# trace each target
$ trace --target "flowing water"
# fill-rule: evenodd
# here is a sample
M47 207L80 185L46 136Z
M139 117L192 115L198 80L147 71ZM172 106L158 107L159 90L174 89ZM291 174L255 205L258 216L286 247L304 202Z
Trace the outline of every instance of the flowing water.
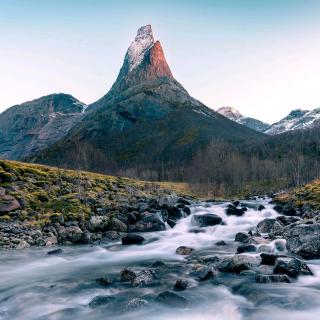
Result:
M33 248L20 251L2 251L0 258L0 319L12 320L47 319L53 320L70 319L144 319L214 319L232 320L249 319L274 320L286 318L292 320L300 319L307 320L320 318L320 261L307 262L315 276L302 276L294 283L257 284L252 277L229 274L221 274L214 280L199 282L188 275L191 266L186 262L188 258L175 254L176 248L182 245L195 248L195 256L216 255L220 256L232 254L236 251L237 245L233 240L236 232L252 230L261 219L278 216L266 199L247 203L251 208L242 217L226 216L224 212L227 203L212 204L204 203L192 207L192 214L188 217L180 220L174 228L161 232L148 233L143 235L147 240L143 245L122 246L119 240L104 246L75 246L65 247L60 255L47 255L48 248ZM124 267L140 270L150 267L157 259L166 262L170 267L162 271L157 269L157 280L150 286L134 288L129 284L118 282L120 270ZM175 281L180 278L189 279L190 286L187 290L177 293L188 300L188 305L183 308L172 308L159 304L154 297L166 290L172 291ZM200 214L213 213L222 217L225 224L201 229L194 226L192 217L194 213ZM131 312L124 312L124 307L129 300L136 297L143 298L149 302L147 307ZM92 309L87 305L96 295L112 295L116 299L105 306ZM277 252L285 250L284 241L278 240L262 246L264 251ZM115 281L110 287L101 287L94 280L106 275ZM258 211L254 208L257 203L264 205L266 209ZM216 242L225 240L226 245L220 247Z

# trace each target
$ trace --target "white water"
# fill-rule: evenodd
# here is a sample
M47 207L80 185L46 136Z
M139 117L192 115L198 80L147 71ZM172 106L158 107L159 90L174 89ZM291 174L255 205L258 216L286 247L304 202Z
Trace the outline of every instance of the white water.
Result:
M258 201L266 207L262 212L250 209L241 217L226 216L224 212L227 204L205 204L193 207L191 216L179 221L175 228L164 231L144 234L146 244L138 246L122 246L119 241L104 247L92 246L83 246L65 247L62 254L54 256L47 255L48 248L29 249L21 251L2 251L0 259L0 320L55 319L104 319L115 318L111 308L103 308L89 309L88 304L96 295L115 295L118 299L116 308L120 310L127 301L134 297L143 297L150 301L149 307L134 313L119 313L116 319L137 319L141 317L152 320L165 319L188 319L239 320L254 319L269 320L286 319L303 320L316 319L320 314L320 261L312 261L309 265L315 276L301 277L295 283L285 284L257 284L247 278L234 275L223 275L217 285L209 281L200 283L188 277L182 263L185 257L175 254L176 248L182 245L196 248L196 254L221 255L234 254L238 245L233 242L236 232L252 230L259 221L267 217L274 217L278 215L266 201ZM162 260L177 266L160 277L156 285L142 288L134 288L120 283L109 288L98 287L94 279L107 275L115 279L119 277L120 270L125 266L129 266L136 270L148 267L157 260ZM154 297L164 290L171 290L176 280L184 277L190 279L190 288L178 294L183 296L190 302L188 307L184 309L166 308L154 302ZM203 228L201 232L189 232L198 228L193 224L192 216L194 214L214 213L222 217L225 225ZM274 242L260 246L260 250L278 252ZM216 242L224 239L226 246L217 246Z

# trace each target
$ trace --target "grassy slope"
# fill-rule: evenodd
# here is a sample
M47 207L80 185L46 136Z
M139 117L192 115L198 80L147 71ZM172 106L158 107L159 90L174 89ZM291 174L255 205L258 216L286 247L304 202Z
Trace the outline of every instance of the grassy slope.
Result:
M295 203L298 207L300 207L305 204L309 205L313 208L317 210L320 210L320 180L316 180L311 183L305 185L301 187L295 189L290 192L281 194L279 194L276 198L277 201L285 203L287 202L291 202Z
M1 214L0 221L7 221L14 220L25 221L29 223L44 223L50 220L51 216L62 215L67 219L73 219L80 220L89 216L90 212L94 211L96 208L103 207L115 208L128 201L151 196L167 194L173 191L179 194L190 194L187 184L165 183L159 184L119 177L110 176L88 172L68 170L34 164L30 164L12 161L0 160L0 189L5 189L6 195L10 195L14 197L22 204L22 208L15 213ZM0 201L4 200L0 196Z

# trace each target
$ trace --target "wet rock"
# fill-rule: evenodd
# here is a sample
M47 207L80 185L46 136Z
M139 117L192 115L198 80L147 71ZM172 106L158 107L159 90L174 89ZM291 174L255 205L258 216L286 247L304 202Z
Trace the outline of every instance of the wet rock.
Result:
M184 213L188 216L191 214L191 209L189 207L185 207L182 209Z
M259 204L257 210L260 211L264 210L265 208L265 206L264 206L260 204L260 206Z
M276 261L276 260L279 256L279 255L268 253L262 253L260 254L261 260L261 264L264 265L274 265Z
M171 228L174 228L176 224L176 222L170 219L166 219L168 220L166 221Z
M200 281L206 281L214 278L215 277L215 273L212 267L206 266L199 268L195 273L196 279Z
M257 249L255 245L251 244L242 244L244 245L240 245L237 249L237 253L253 252L256 252Z
M256 228L257 232L262 233L271 233L274 235L280 235L283 231L284 228L282 224L276 220L274 219L267 218L259 222Z
M226 210L226 214L229 215L242 216L245 212L248 209L244 208L237 208L233 205L229 204Z
M132 286L135 287L146 285L152 283L155 277L155 271L153 270L142 270L142 271L136 274L136 275L131 281Z
M102 277L104 278L99 278L95 280L97 284L105 287L109 286L113 283L112 282L108 277Z
M125 268L120 271L120 281L123 282L129 282L134 280L136 276L136 273L132 270L128 268Z
M176 281L174 288L174 290L178 291L182 291L186 289L187 289L187 288L189 284L190 283L186 280L180 279Z
M139 309L147 307L149 303L144 299L138 298L133 298L126 304L124 308L125 312L129 312L138 310Z
M191 254L194 250L193 248L184 246L181 246L176 249L176 253L180 255L187 255Z
M301 218L294 216L282 216L284 215L277 217L276 220L283 224L285 226L286 226L299 221L300 219L301 221Z
M221 240L222 241L219 241L215 244L218 246L223 246L227 245L225 241Z
M273 272L275 274L285 274L291 277L296 277L299 275L312 275L312 273L308 266L302 261L296 258L277 258L275 264L275 266Z
M290 283L290 281L287 275L283 274L279 274L269 275L258 274L257 276L256 274L255 281L258 283L280 283L278 282Z
M142 243L145 239L145 238L139 235L135 234L126 234L122 239L122 245L127 245L138 244L142 244Z
M172 219L173 220L178 220L184 217L184 215L181 209L175 206L170 206L172 207L168 207L167 210L168 214L168 218Z
M165 225L163 221L157 213L153 213L147 212L149 213L144 213L140 220L135 224L131 226L129 226L129 231L132 232L149 232L162 231L166 229Z
M200 227L215 226L213 225L221 224L222 220L222 218L217 215L213 214L206 214L202 215L195 215L192 217L196 224Z
M248 233L244 232L238 232L235 237L235 241L242 242L247 242L249 240L250 236Z
M168 306L173 307L186 307L187 305L187 300L183 297L172 292L168 291L163 291L165 292L160 293L157 298L157 301Z
M115 297L107 295L100 295L95 297L90 301L89 306L91 308L95 308L108 304L116 299L115 298Z
M206 256L201 258L200 257L199 262L206 264L215 264L219 262L220 260L218 256Z
M16 210L20 208L20 203L12 196L8 195L4 195L0 197L0 214L7 213Z
M219 262L218 267L219 270L225 272L235 273L239 274L242 271L246 270L250 270L253 266L257 264L257 262L255 258L247 255L236 255L229 257L225 257Z
M60 248L58 248L47 252L48 255L54 255L62 253L64 251Z
M320 258L320 225L319 223L311 225L304 225L302 224L291 227L290 225L285 229L284 237L286 240L286 246L289 251L302 257L306 259L315 259Z

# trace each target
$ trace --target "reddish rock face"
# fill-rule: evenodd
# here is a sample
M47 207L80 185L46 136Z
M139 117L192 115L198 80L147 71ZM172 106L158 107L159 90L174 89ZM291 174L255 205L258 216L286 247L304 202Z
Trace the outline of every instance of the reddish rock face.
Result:
M164 53L160 42L156 40L156 42L149 52L148 67L150 71L150 76L154 78L162 77L166 77L173 80L173 76L164 56Z

